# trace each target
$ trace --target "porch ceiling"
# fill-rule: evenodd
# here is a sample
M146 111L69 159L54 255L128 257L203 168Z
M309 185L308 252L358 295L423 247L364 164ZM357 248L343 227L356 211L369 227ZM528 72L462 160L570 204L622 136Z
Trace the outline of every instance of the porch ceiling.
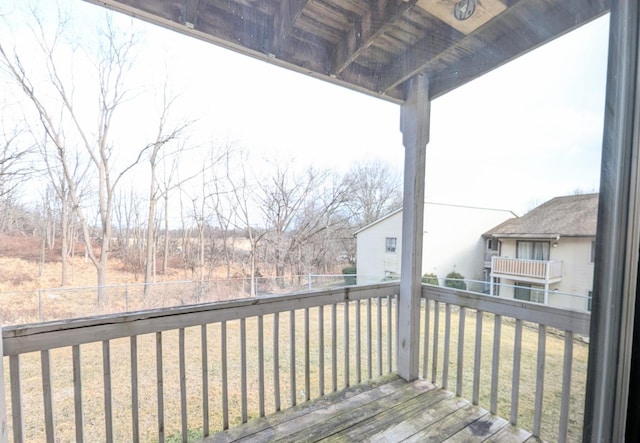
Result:
M435 98L495 68L520 55L607 12L611 0L479 0L473 15L462 21L454 17L454 6L466 0L163 0L87 0L266 61L397 103L403 102L405 82L420 71L429 76L431 97Z

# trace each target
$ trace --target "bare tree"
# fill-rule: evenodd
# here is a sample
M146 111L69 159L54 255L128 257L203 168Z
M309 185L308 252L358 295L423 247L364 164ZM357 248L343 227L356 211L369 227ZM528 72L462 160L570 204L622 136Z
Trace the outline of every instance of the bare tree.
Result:
M346 175L346 181L349 188L349 197L348 205L354 225L361 227L366 225L402 206L402 182L399 173L386 164L377 159L366 163L360 163L353 167Z
M34 151L33 144L25 144L24 135L24 131L15 126L10 129L6 129L5 123L0 122L0 201L12 193L20 186L33 170L29 166L26 161L28 155Z
M163 92L161 114L159 118L155 141L147 146L143 151L147 151L150 174L149 201L147 224L147 232L145 246L145 282L144 293L145 297L149 295L150 285L148 284L154 281L156 265L156 236L155 227L156 207L158 199L162 196L162 188L159 186L157 178L157 169L163 158L171 154L162 151L166 146L177 139L185 129L189 126L189 122L182 122L169 127L169 113L173 104L175 103L175 97L168 97L166 81Z
M291 264L293 275L310 270L311 264L317 257L304 260L303 251L309 251L308 245L315 243L316 251L310 255L322 254L316 242L322 238L322 234L330 230L338 219L337 215L342 209L347 197L347 186L327 171L319 171L310 167L302 174L296 174L291 165L285 166L276 164L272 176L262 181L259 187L258 197L265 224L269 232L266 238L271 248L270 261L274 263L278 283L282 285L286 266ZM302 268L306 261L307 269Z
M258 250L258 246L265 235L266 231L257 228L255 222L256 215L255 186L250 179L246 166L248 162L248 153L242 149L238 149L233 157L230 151L226 158L226 183L235 214L230 218L235 224L236 229L243 230L246 234L250 244L250 250L248 260L250 283L250 295L255 297L256 293L257 258ZM232 170L236 174L231 174Z
M10 51L0 44L0 68L10 76L32 104L47 141L57 156L73 207L79 220L87 253L96 270L98 286L98 299L102 304L106 298L107 265L112 227L113 202L117 186L124 175L139 161L145 150L140 151L137 157L127 165L117 168L113 161L114 145L111 139L112 122L117 111L130 95L125 84L126 76L132 65L136 35L132 32L121 33L116 29L107 15L99 46L96 51L87 51L85 55L96 56L95 60L85 60L85 66L95 66L95 87L97 107L94 111L97 121L92 124L87 123L78 98L74 93L74 82L59 65L58 50L60 41L64 31L64 20L60 21L52 35L47 32L48 28L33 14L33 35L46 66L46 87L42 87L42 82L36 80L36 73L29 70L17 50ZM88 159L90 167L86 178L95 180L93 188L97 190L98 202L83 202L72 168L72 159L77 154L76 145ZM89 212L93 207L97 207L100 247L96 251L93 247Z
M171 192L179 188L184 184L194 178L197 174L192 175L182 179L178 173L178 165L181 159L181 155L185 152L185 148L183 144L170 156L162 156L163 167L161 173L161 178L158 184L160 192L160 196L163 200L163 220L164 228L162 260L162 272L165 276L168 271L168 261L170 246L169 204L169 197Z
M145 209L144 207L145 199L139 195L132 189L127 192L119 191L114 200L114 224L117 230L117 251L125 266L133 273L136 280L144 271L144 260L145 254L144 247L146 234L144 229Z
M59 209L57 218L60 226L61 260L61 286L67 285L67 270L68 258L75 236L73 229L76 211L71 198L70 191L58 151L51 152L46 139L38 145L40 156L43 161L49 181L48 190L52 191L57 198L57 205ZM80 160L80 156L76 154L75 156L67 156L67 169L70 173L70 178L74 183L74 187L79 200L83 200L85 193L82 179L86 174L89 164ZM47 198L46 203L50 205L54 204L51 198ZM63 128L56 128L56 131L61 132Z

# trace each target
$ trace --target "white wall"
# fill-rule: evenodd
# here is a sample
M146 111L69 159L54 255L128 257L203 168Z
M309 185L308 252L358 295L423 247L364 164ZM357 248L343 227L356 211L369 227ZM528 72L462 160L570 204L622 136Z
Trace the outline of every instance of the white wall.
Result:
M561 237L557 243L557 247L551 247L549 259L553 261L562 261L562 281L550 285L549 304L554 306L585 310L587 306L586 298L580 297L573 297L565 294L573 294L586 297L592 288L593 280L594 265L591 261L591 244L595 237ZM502 239L501 256L505 257L516 258L516 239ZM501 287L500 292L501 297L513 298L513 292L512 288ZM513 285L516 281L502 278L501 283L507 285Z
M401 242L402 220L402 212L399 211L378 223L372 225L368 228L361 231L357 234L357 255L356 262L358 277L358 284L365 284L379 282L389 273L400 273ZM385 252L385 239L388 237L397 237L396 253L389 253Z
M469 279L483 280L484 243L481 234L515 215L508 211L439 204L425 203L425 228L423 254L423 273L435 273L441 280L454 269ZM357 266L359 278L358 283L370 283L382 280L387 272L400 273L400 266L402 231L402 213L401 211L364 229L357 234ZM385 253L385 237L397 237L396 253Z

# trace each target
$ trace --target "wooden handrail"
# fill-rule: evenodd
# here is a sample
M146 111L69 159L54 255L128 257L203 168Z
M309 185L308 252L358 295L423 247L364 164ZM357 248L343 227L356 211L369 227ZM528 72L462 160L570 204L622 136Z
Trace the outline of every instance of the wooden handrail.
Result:
M14 441L72 439L80 441L111 440L123 423L115 416L122 411L114 407L118 391L129 389L131 410L129 427L132 441L140 441L141 433L149 431L141 425L143 389L155 391L156 403L151 413L157 417L156 439L163 442L170 427L185 439L192 427L189 420L188 374L190 366L198 366L202 416L201 429L204 436L210 433L212 412L221 417L219 431L239 422L247 422L250 417L280 410L283 402L289 407L311 399L312 376L311 334L318 337L315 345L322 370L314 398L325 394L325 369L329 375L331 392L383 374L383 367L389 372L395 367L392 361L395 336L395 295L399 288L398 282L367 286L358 286L319 291L308 291L282 296L271 296L44 323L6 327L2 331L2 354L9 357L11 396L11 413L10 423ZM73 373L64 389L54 388L52 378L55 368L51 349L66 348L71 350ZM44 410L41 417L23 411L28 390L22 385L35 382L43 387ZM155 379L141 378L141 335L155 335L155 362L145 360L144 369L155 364ZM102 409L98 412L86 397L86 380L103 378ZM95 372L81 373L87 370L81 351L91 344L99 344L102 348L101 361L90 361ZM75 406L65 417L56 417L53 408L55 396L62 396ZM249 371L258 366L258 405L250 405ZM221 388L220 409L210 410L210 387L213 382ZM85 415L104 421L103 434L93 434L96 430L85 426ZM126 370L130 373L130 386L117 386L112 372ZM220 358L221 374L215 378L211 373L214 358L210 357L212 345ZM178 381L177 401L167 401L167 386ZM26 375L35 366L43 368L40 382ZM211 343L209 327L216 327L219 343ZM376 353L363 356L361 342L364 335L368 352L376 348ZM174 348L168 347L169 333L177 333L177 342ZM113 356L122 351L129 353L130 360L115 360ZM248 332L248 322L257 327L257 342ZM75 433L59 437L57 428L75 429ZM272 326L272 349L264 339ZM267 384L274 388L272 400L267 394ZM231 359L232 350L239 351L237 362ZM26 433L39 428L42 433L36 436ZM365 317L365 333L361 327L361 316ZM168 359L174 359L175 368L169 368ZM378 373L372 373L373 362L377 363ZM377 304L376 316L372 315L372 304ZM310 319L311 309L319 321ZM325 329L325 317L332 326ZM39 363L36 354L24 355L40 351ZM330 357L330 363L325 366L325 357ZM331 349L325 353L325 342ZM129 341L113 341L125 338Z
M513 355L511 363L511 378L505 383L510 386L511 394L508 406L510 421L513 425L517 425L521 414L520 394L522 381L521 372L522 361L527 357L530 367L535 367L535 385L532 405L524 405L531 411L532 433L539 438L542 432L543 402L545 387L545 374L547 357L546 344L551 328L558 330L564 338L564 350L560 372L551 374L548 378L561 384L557 408L549 408L549 411L560 411L553 417L556 431L551 435L541 435L547 440L567 441L569 418L574 340L574 336L585 336L589 334L590 313L581 311L575 311L539 304L423 284L422 294L424 315L423 326L423 377L427 378L428 367L431 366L431 381L447 388L449 383L449 365L453 364L457 369L456 395L462 396L465 367L465 327L468 311L475 310L476 334L472 346L474 350L471 387L472 403L484 405L493 415L498 413L500 392L509 387L499 378L505 376L501 369L501 355L504 347L503 324L513 330ZM483 333L487 327L483 322L485 315L493 316L493 334L490 364L481 371L483 348ZM538 329L538 355L523 356L523 331L525 323ZM450 358L450 349L453 333L451 314L453 308L458 308L457 357ZM438 360L440 330L439 321L442 309L445 315L443 359ZM490 387L488 395L484 400L480 397L481 373L490 373Z

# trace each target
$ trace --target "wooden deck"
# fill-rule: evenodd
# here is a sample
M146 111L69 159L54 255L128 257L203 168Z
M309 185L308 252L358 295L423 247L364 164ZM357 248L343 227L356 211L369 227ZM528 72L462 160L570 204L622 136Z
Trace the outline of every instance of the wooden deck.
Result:
M490 414L485 410L426 381L420 380L408 383L393 375L343 390L316 400L247 423L204 439L202 443L243 441L248 442L305 442L328 441L441 442L540 442L527 431L510 426L507 420Z

